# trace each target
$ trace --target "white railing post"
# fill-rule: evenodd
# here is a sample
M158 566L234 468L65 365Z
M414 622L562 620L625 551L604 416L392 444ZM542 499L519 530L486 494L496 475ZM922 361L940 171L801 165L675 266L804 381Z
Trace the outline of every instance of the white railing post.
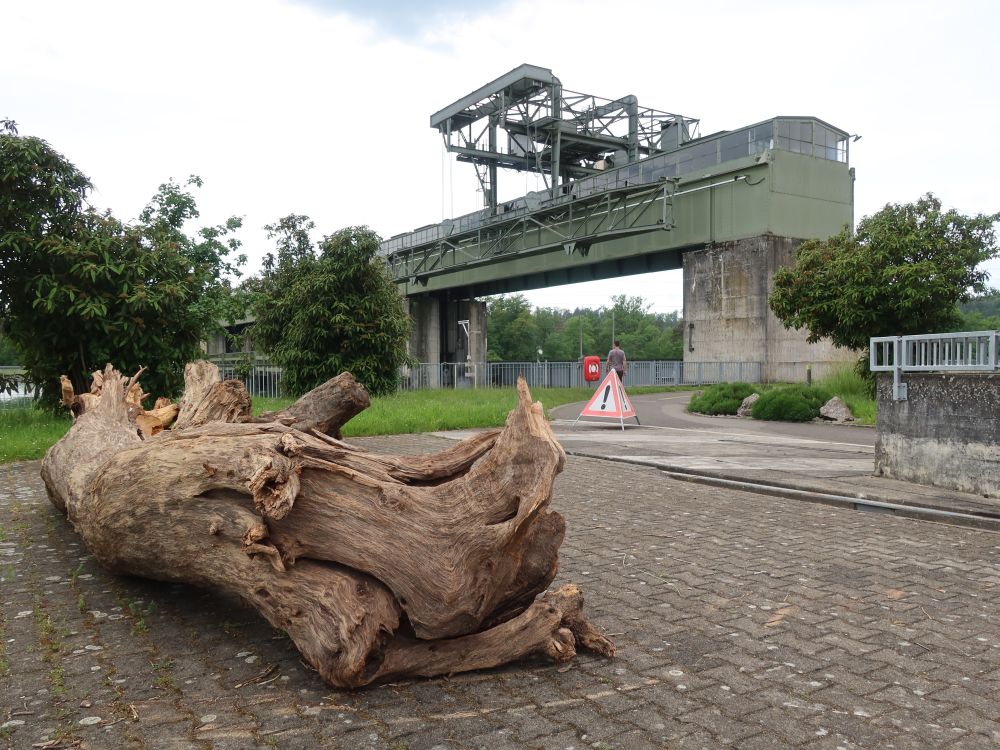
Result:
M904 351L904 343L902 337L895 337L894 347L893 368L893 399L897 401L907 400L907 384L901 381L901 374L906 354Z

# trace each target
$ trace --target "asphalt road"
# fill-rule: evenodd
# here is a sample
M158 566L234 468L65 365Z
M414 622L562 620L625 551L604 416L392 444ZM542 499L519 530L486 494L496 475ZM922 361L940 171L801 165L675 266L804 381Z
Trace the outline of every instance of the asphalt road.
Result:
M664 393L629 396L642 426L759 436L789 437L823 442L873 447L875 442L875 429L867 426L808 423L773 422L733 417L713 417L686 412L686 406L693 394L689 392L668 392ZM575 420L583 407L583 403L562 405L549 411L554 420ZM598 424L617 425L613 420L592 420ZM635 420L626 420L626 426L635 424Z

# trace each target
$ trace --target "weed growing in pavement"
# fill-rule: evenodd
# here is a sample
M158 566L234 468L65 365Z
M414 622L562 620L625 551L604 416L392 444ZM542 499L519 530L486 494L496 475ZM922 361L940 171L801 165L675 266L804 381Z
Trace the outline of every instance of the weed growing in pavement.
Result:
M53 694L59 696L65 694L65 672L62 664L56 664L48 671L48 678Z
M58 725L50 740L55 746L59 746L75 737L72 721L74 717L74 713L72 709L63 707L58 709L57 713Z
M133 600L126 603L126 608L132 622L132 627L131 629L133 634L148 633L149 629L144 619L144 615L148 614L148 610L144 610L142 604L142 600Z
M167 674L161 674L154 678L152 683L154 687L164 690L176 693L180 693L180 691L174 683L171 675Z
M33 609L36 626L36 633L39 642L42 647L42 657L44 661L51 662L59 655L60 647L57 638L57 632L49 614L43 609L40 598L36 595Z
M84 569L84 563L80 562L76 568L72 569L69 573L69 577L72 583L75 584L78 578L82 573Z
M6 649L5 627L6 623L3 613L0 610L0 679L6 678L10 672L9 663L7 658Z

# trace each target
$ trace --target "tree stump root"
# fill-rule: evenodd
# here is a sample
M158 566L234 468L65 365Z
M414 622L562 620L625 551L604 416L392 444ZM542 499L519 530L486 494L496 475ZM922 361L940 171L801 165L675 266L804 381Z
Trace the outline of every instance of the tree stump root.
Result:
M429 456L391 456L371 453L339 440L340 427L369 403L366 391L344 372L282 411L251 418L249 397L240 381L221 381L216 366L200 361L185 368L185 395L174 405L160 401L149 413L142 408L138 377L125 378L110 366L95 375L93 391L84 400L64 391L64 400L77 413L71 430L45 456L41 472L52 503L66 514L97 560L113 571L198 585L239 594L275 627L287 631L307 662L332 686L357 687L410 675L431 676L491 667L534 655L565 662L580 646L611 658L615 647L584 619L582 593L570 584L540 596L555 578L565 522L549 508L554 480L566 457L523 380L518 383L519 401L502 430L485 431ZM158 421L157 413L175 421L171 430Z

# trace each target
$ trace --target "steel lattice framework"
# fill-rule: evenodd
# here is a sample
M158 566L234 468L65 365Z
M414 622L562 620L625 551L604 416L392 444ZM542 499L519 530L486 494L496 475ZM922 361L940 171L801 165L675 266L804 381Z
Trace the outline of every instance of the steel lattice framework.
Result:
M475 166L486 207L496 213L498 209L496 184L498 168L542 174L548 189L564 181L585 177L680 145L695 136L699 120L672 113L640 107L636 96L628 95L615 100L564 90L560 81L549 69L524 64L430 116L430 125L442 134L447 150Z

